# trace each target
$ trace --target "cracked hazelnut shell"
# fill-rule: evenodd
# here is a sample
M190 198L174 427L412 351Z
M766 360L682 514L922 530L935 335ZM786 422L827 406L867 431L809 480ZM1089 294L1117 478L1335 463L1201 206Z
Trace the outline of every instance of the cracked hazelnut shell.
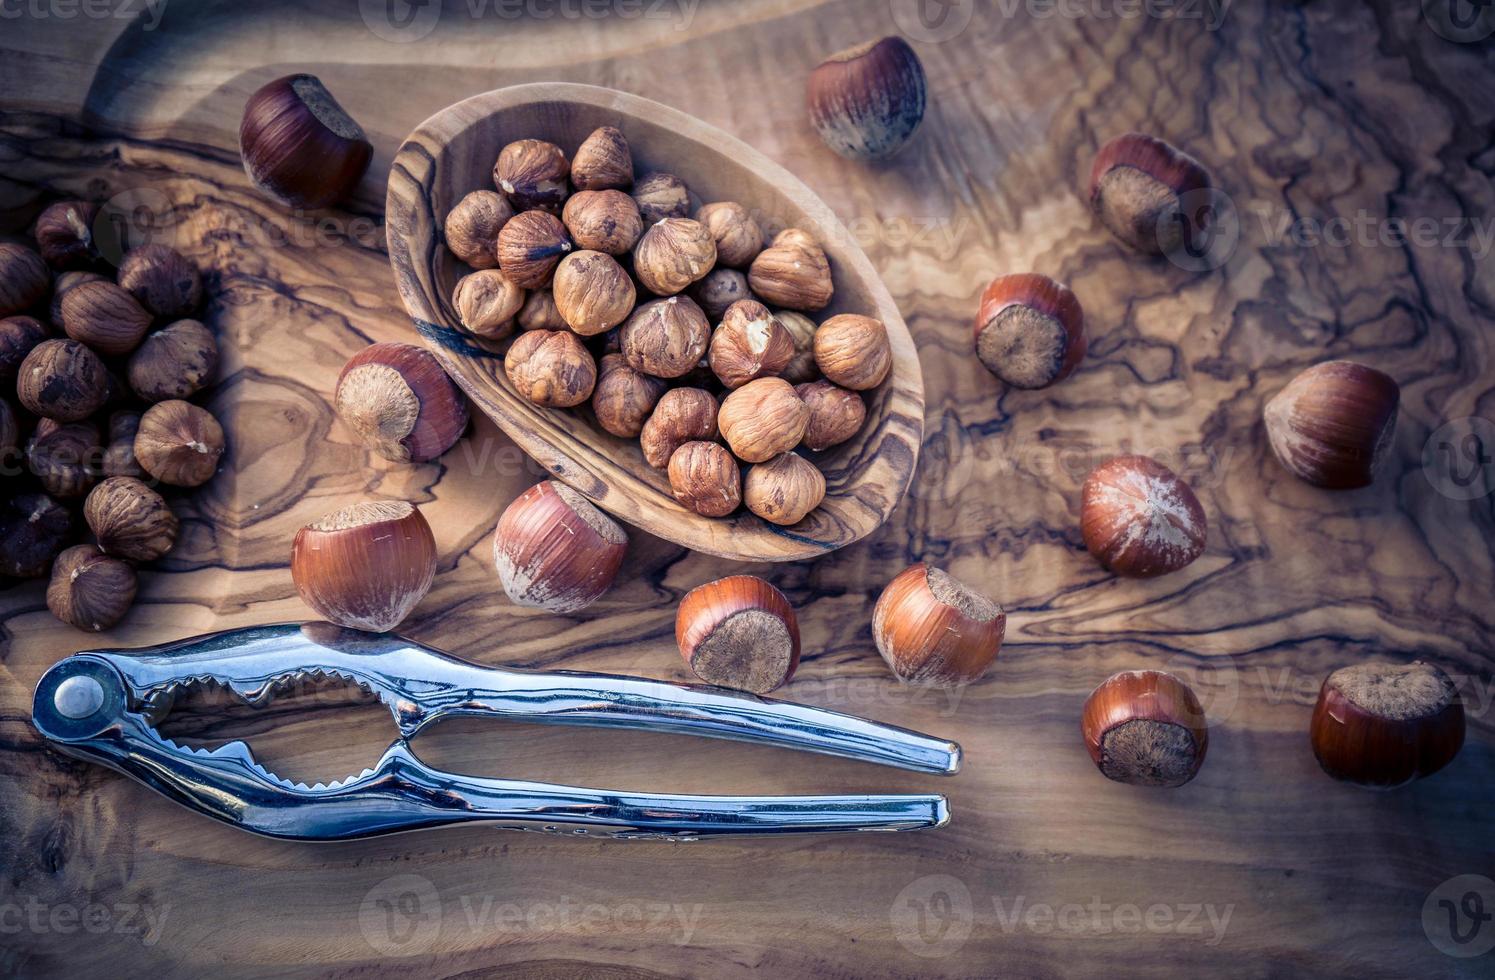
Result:
M666 469L674 452L686 442L701 440L706 441L715 439L718 434L717 421L718 403L710 393L700 388L682 387L665 391L640 431L641 448L646 462L658 469Z
M633 183L633 164L630 147L624 134L616 127L604 126L596 129L581 143L572 158L570 172L571 184L579 191L593 191L626 188Z
M112 557L139 562L151 561L166 555L176 543L180 523L161 495L137 479L129 477L110 477L95 486L86 499L83 511L86 522L96 537L99 549Z
M1152 670L1118 672L1095 689L1084 704L1081 727L1086 747L1094 763L1107 778L1132 785L1166 787L1178 787L1192 780L1202 766L1208 746L1208 728L1203 708L1193 691L1174 675Z
M992 279L982 294L975 327L975 352L986 369L1010 386L1023 389L1040 389L1068 377L1079 364L1087 349L1082 309L1075 295L1064 285L1041 274L1015 274Z
M101 355L115 357L129 354L138 346L151 326L153 317L129 292L119 285L105 281L83 283L69 290L62 300L61 308L64 330L68 337L86 345Z
M499 267L513 283L523 289L540 289L548 286L556 266L573 246L560 219L546 211L531 210L520 213L508 221L500 232L496 251Z
M1006 616L1000 605L936 568L919 562L903 571L886 586L873 609L872 630L877 649L890 670L902 681L955 687L978 679L996 658L1005 634Z
M825 144L844 158L856 160L881 159L893 155L907 143L923 120L926 104L926 78L921 62L909 44L896 35L858 45L832 55L811 72L807 84L807 102L811 122Z
M0 242L0 317L7 317L32 310L43 301L52 285L52 274L46 263L38 253L21 245Z
M413 505L403 501L369 501L342 508L300 529L294 538L290 570L297 591L308 606L325 619L342 626L377 632L388 631L403 621L428 592L434 580L437 561L436 541L425 518Z
M741 502L741 473L736 461L728 451L716 443L703 441L690 441L682 444L673 452L668 462L667 473L673 496L682 505L698 514L708 517L721 517L733 513Z
M744 480L742 498L748 510L770 523L786 526L796 524L823 502L826 490L825 478L816 466L793 452L786 452L766 462L751 466Z
M239 131L240 151L246 173L257 188L293 207L315 209L338 203L351 195L367 169L372 156L372 146L363 132L316 76L295 74L276 79L257 90L247 102Z
M1126 133L1111 140L1098 151L1090 173L1089 204L1104 226L1121 242L1141 253L1156 256L1172 254L1184 245L1187 221L1181 211L1181 196L1211 187L1211 176L1198 161L1165 141L1137 133Z
M478 190L467 194L449 211L444 222L443 231L447 247L455 257L475 270L491 269L499 266L496 252L498 236L503 227L516 213L506 197L494 191Z
M676 640L682 656L689 668L705 683L763 695L791 680L800 661L800 638L796 615L784 594L759 577L737 575L717 580L691 590L681 601L676 618Z
M1177 571L1202 555L1207 539L1207 516L1191 488L1169 468L1146 456L1130 455L1113 458L1093 469L1082 488L1081 531L1087 548L1108 570L1126 577L1152 577Z
M634 271L642 285L656 295L667 296L678 294L711 271L716 261L715 243L709 231L699 222L686 218L665 218L646 228L634 249Z
M58 620L85 631L99 632L114 626L125 616L134 600L138 585L136 573L127 562L103 554L90 545L77 545L62 552L55 561L46 595L47 607Z
M707 352L711 334L710 324L705 314L695 302L683 295L641 303L623 324L619 337L621 351L634 369L659 378L680 378L695 369Z
M860 391L876 388L888 375L892 366L891 347L886 328L880 320L857 314L841 314L830 318L820 325L814 334L813 347L816 364L825 378L845 388Z
M61 422L71 422L85 419L103 406L109 395L111 383L106 368L95 353L83 344L71 339L49 339L36 344L22 361L17 376L17 396L22 405L34 414Z
M603 252L590 250L579 250L571 253L562 260L555 271L552 284L552 295L560 316L575 333L582 336L592 336L603 333L623 322L633 311L636 298L636 290L632 279L613 257Z
M193 316L201 305L203 286L199 271L193 263L174 249L162 244L148 244L131 250L121 259L117 281L139 304L156 318L170 320Z
M185 398L201 390L213 381L219 363L219 349L211 331L199 321L184 318L148 335L130 358L127 367L127 379L132 390L145 401L152 402Z
M729 393L722 403L716 420L722 436L738 458L749 463L764 462L780 454L794 449L802 440L809 421L809 409L787 382L777 378L759 378Z
M341 371L333 400L339 417L366 445L390 461L423 463L440 457L461 437L470 419L465 399L429 351L409 344L386 342L372 345L352 356Z
M183 400L169 400L155 404L142 415L135 438L134 449L136 460L143 470L158 481L175 486L194 487L207 482L216 472L225 448L224 433L217 420L206 410Z
M1399 411L1399 386L1390 376L1362 364L1344 360L1319 363L1301 372L1264 407L1265 426L1273 452L1284 467L1304 482L1326 489L1353 489L1371 485L1391 446Z
M493 170L494 183L510 201L516 210L547 209L558 210L568 194L569 162L560 147L546 141L534 139L521 139L508 144L500 151Z
M597 379L596 363L579 338L571 332L535 330L522 333L509 349L504 360L505 371L510 381L521 395L537 405L564 408L573 407L586 401L591 395Z
M1459 753L1466 735L1465 710L1454 683L1440 668L1417 660L1409 664L1362 663L1339 669L1325 678L1311 718L1310 735L1313 752L1325 772L1333 778L1372 788L1389 789L1426 777L1444 768Z
M636 204L630 196L619 190L610 189L594 191L580 191L568 199L562 212L562 220L573 241L579 248L603 252L616 256L625 254L633 248L643 233L644 225Z
M777 374L788 366L795 353L793 338L764 305L753 300L743 300L735 303L725 311L721 322L712 335L708 353L708 362L714 374L727 389L736 389L757 378Z
M555 613L573 613L591 605L611 588L626 552L628 538L622 527L575 490L555 480L544 481L524 492L505 509L494 532L495 567L505 592L515 604L542 608Z

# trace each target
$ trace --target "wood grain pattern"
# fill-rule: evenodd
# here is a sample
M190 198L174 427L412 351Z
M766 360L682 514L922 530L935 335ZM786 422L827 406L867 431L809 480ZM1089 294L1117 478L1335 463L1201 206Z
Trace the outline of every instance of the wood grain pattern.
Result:
M410 134L392 165L386 209L391 260L399 293L427 344L463 389L527 454L600 505L634 525L697 551L743 561L792 561L816 557L865 537L888 519L912 480L922 436L923 390L917 352L896 306L864 255L832 212L791 174L724 133L670 108L608 88L555 83L513 87L470 97L435 114ZM766 229L801 228L823 243L831 262L836 293L829 307L815 315L816 323L842 312L877 316L887 328L895 362L889 380L868 395L868 420L856 437L814 458L826 477L826 500L800 523L782 528L744 510L730 518L704 518L675 501L664 473L648 465L635 442L606 434L586 412L545 409L517 394L500 361L461 329L450 299L456 283L469 270L446 250L439 231L445 215L469 191L492 186L493 159L505 144L521 138L545 139L570 151L603 124L623 129L634 154L636 172L664 171L681 177L700 203L730 199L746 206Z
M183 508L183 542L161 569L142 575L142 604L101 642L138 645L223 627L304 617L286 568L294 528L362 495L414 498L432 522L443 559L435 588L408 626L412 636L484 662L685 678L672 636L674 607L685 590L732 571L764 573L798 607L805 660L783 695L951 737L966 746L966 770L949 781L749 747L657 736L452 723L420 740L430 763L471 772L687 792L948 791L954 820L939 833L661 847L568 841L465 829L323 848L260 841L171 807L147 789L42 749L27 722L32 687L45 668L83 643L49 618L36 582L0 592L5 634L0 660L0 927L38 905L43 924L0 933L0 972L37 975L338 975L857 976L1488 976L1490 958L1452 959L1428 939L1422 909L1443 881L1494 868L1495 728L1491 720L1493 499L1446 496L1423 448L1446 421L1495 415L1495 260L1470 231L1495 216L1489 137L1495 118L1495 44L1446 41L1411 3L1232 3L1223 18L1120 16L1118 4L1064 16L990 2L943 42L909 35L929 74L930 113L908 150L883 165L849 166L820 145L802 112L803 75L828 52L908 25L904 3L703 3L687 17L513 18L451 2L424 38L391 42L346 8L210 3L171 5L157 31L115 20L9 20L0 34L0 227L16 233L61 195L143 202L157 233L204 265L226 364L213 403L231 438L230 469ZM544 473L486 420L437 464L398 468L370 457L327 408L338 367L367 341L412 338L388 265L381 213L386 175L402 138L433 112L468 94L537 80L607 85L673 106L739 138L804 180L839 216L889 287L920 351L926 398L921 462L908 496L885 526L819 561L756 567L709 557L636 532L616 590L579 616L559 618L508 605L492 575L487 536L504 504ZM1449 769L1404 791L1373 795L1326 779L1309 752L1307 722L1322 676L1347 662L1431 658L1458 678L1469 704L1470 740ZM1241 241L1223 268L1199 274L1124 253L1090 217L1078 194L1096 146L1128 128L1166 135L1208 164L1243 216ZM294 70L314 70L370 133L375 162L349 210L292 216L254 192L239 167L234 133L242 103L258 85ZM1330 357L1358 358L1400 380L1403 412L1389 466L1373 488L1332 495L1296 483L1272 459L1259 423L1262 403L1305 366ZM908 562L928 559L1004 603L1008 640L991 674L956 697L896 687L872 648L868 622L879 589ZM1179 574L1144 583L1115 581L1086 556L1078 531L1079 486L1090 466L1123 450L1153 453L1192 480L1211 521L1206 555ZM1111 672L1163 668L1191 680L1211 721L1209 755L1197 780L1172 793L1114 785L1095 773L1077 729L1084 697ZM1047 392L1004 391L971 356L970 315L992 275L1031 269L1066 280L1086 307L1092 350L1075 375ZM382 715L309 691L260 712L203 709L182 722L208 740L250 736L257 754L302 775L367 766L393 733ZM45 916L89 904L166 912L156 932L84 933ZM1389 220L1460 219L1465 245L1382 242ZM1282 231L1364 214L1372 234L1341 246Z

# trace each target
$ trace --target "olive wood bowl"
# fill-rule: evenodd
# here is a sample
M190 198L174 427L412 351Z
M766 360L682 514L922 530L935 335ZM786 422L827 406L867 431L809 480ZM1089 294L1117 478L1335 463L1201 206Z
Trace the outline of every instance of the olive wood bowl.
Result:
M407 138L392 163L386 209L388 248L399 292L422 338L458 385L520 447L554 475L624 521L693 550L738 560L763 562L808 559L865 538L886 521L907 490L915 470L923 429L923 388L917 352L904 321L866 256L827 206L796 177L740 141L678 110L623 92L579 84L545 83L510 87L471 97L432 115ZM818 323L835 313L852 312L878 317L886 326L894 355L891 375L877 390L865 393L869 415L861 433L848 442L821 453L805 453L826 475L827 491L823 504L795 526L779 527L744 510L728 518L705 518L681 506L672 496L665 473L646 464L637 441L614 437L599 427L587 406L565 411L536 406L517 394L503 370L501 354L461 330L450 299L455 283L470 270L446 250L441 231L445 215L468 191L493 188L491 171L499 150L510 141L528 137L553 141L569 155L592 130L604 124L619 127L631 144L636 176L655 169L679 175L691 190L693 207L709 201L735 200L755 212L769 233L784 227L802 227L819 241L829 257L835 287L831 307L810 316Z

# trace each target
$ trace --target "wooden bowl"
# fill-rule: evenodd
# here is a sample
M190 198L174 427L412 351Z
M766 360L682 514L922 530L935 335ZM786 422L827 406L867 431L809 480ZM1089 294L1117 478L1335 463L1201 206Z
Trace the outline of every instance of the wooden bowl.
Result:
M881 526L903 497L914 472L923 435L923 389L916 349L898 310L871 265L830 209L795 177L742 142L686 114L633 95L593 86L549 83L510 87L469 98L432 115L409 136L392 163L386 206L388 247L400 294L423 339L460 387L517 445L555 475L622 520L693 550L744 561L787 561L813 557L857 541ZM828 488L824 503L797 525L780 528L747 512L721 519L701 517L674 501L664 472L648 466L636 441L613 437L598 426L589 409L556 410L534 405L517 394L503 370L501 357L461 330L450 300L456 281L469 270L444 247L441 230L444 216L468 191L493 187L491 169L501 147L526 136L553 141L569 154L601 124L619 127L631 144L637 174L657 169L679 175L691 190L694 204L732 199L755 211L769 227L801 227L815 236L829 256L836 290L831 307L813 316L817 323L838 312L872 314L887 326L894 364L888 380L867 397L868 417L862 432L850 442L810 457L824 472Z

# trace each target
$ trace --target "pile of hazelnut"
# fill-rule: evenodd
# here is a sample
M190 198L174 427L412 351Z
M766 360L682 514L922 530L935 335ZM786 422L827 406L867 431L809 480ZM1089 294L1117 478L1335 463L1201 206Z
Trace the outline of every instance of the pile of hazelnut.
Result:
M842 314L812 321L833 299L832 275L826 252L806 231L789 227L767 241L759 221L740 203L717 200L692 209L691 194L680 177L655 171L635 179L630 147L619 129L603 126L587 136L570 159L555 143L523 138L502 148L493 171L495 189L472 190L445 216L445 240L453 255L475 270L458 281L451 302L464 329L488 342L507 341L505 373L518 393L538 405L564 409L589 405L599 427L620 438L638 439L646 462L666 472L675 499L708 518L729 516L741 506L775 525L795 525L822 502L825 477L805 453L818 453L854 437L866 419L862 393L883 383L893 362L885 324L868 315ZM739 464L752 464L744 479Z
M14 400L0 396L0 449L4 454L4 504L0 516L0 574L14 578L51 577L45 601L57 619L90 632L110 628L127 613L137 589L136 565L163 557L175 544L180 523L158 487L198 487L214 476L225 448L222 428L209 412L188 400L214 380L220 351L210 330L195 318L204 296L200 273L186 258L167 246L149 243L125 253L117 269L109 267L94 237L100 208L84 201L63 201L46 208L35 223L35 249L16 243L0 243L0 379L13 383ZM78 512L91 537L83 544Z

